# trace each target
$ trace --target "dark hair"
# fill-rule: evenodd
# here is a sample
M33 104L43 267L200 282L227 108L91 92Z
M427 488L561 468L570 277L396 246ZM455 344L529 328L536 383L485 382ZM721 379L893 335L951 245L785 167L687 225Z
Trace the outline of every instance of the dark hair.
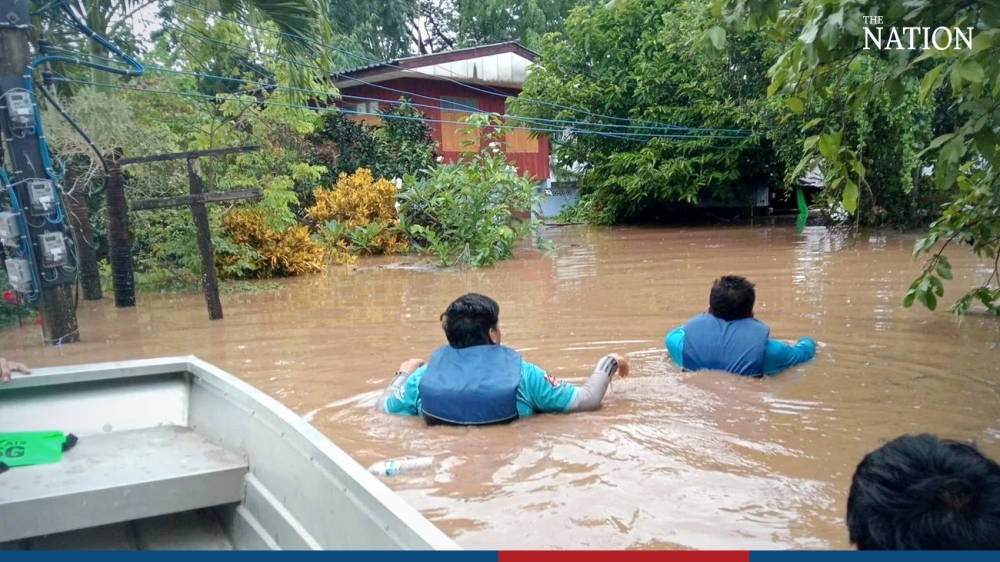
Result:
M723 320L732 321L751 317L755 300L755 286L745 278L740 276L731 275L715 280L710 295L710 307L713 315Z
M864 457L854 474L847 504L847 524L851 543L863 550L1000 550L1000 465L982 454L972 445L923 434L896 438Z
M489 331L497 327L499 314L499 306L496 301L486 296L470 292L451 303L441 317L442 325L449 343L452 347L460 349L480 345L489 344Z

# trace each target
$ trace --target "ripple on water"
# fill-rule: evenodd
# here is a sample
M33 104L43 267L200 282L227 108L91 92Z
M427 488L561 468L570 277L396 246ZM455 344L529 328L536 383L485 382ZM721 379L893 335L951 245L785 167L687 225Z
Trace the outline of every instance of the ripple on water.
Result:
M919 266L909 254L915 237L891 233L857 236L815 228L730 228L562 229L548 232L559 248L547 253L522 252L517 260L474 271L425 270L398 265L399 258L364 260L367 270L333 269L328 275L282 281L282 290L224 297L225 321L207 322L201 295L140 295L138 309L115 309L112 302L80 302L81 343L52 349L40 345L34 325L0 334L0 346L34 366L194 354L240 377L291 406L365 466L385 458L435 455L436 472L385 479L389 485L467 548L847 548L842 509L851 474L863 454L898 434L928 431L959 439L976 439L987 453L1000 458L1000 322L972 315L960 321L945 313L902 308L900 303ZM588 414L536 416L502 428L425 428L419 420L378 415L371 408L403 359L426 356L444 342L438 318L452 298L474 290L499 300L504 341L553 375L581 384L602 354L618 351L631 359L633 377L615 382L600 411ZM709 372L679 373L661 346L666 332L706 308L711 281L727 273L744 274L758 285L757 316L770 325L772 337L793 340L808 335L820 342L816 361L760 381ZM957 277L947 284L948 298L987 278L988 269L959 247L950 256Z

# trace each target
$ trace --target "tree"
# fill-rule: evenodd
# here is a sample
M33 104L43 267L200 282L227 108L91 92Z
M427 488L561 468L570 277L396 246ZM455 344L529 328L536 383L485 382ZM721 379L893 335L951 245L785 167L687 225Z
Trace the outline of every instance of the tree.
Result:
M930 254L921 275L913 282L903 302L906 307L917 301L933 311L944 292L942 280L952 279L951 267L944 252L952 243L969 242L977 256L993 261L992 273L986 282L966 293L949 309L962 315L978 300L990 314L1000 314L1000 193L996 186L1000 163L1000 115L996 111L1000 103L1000 3L995 0L914 0L905 3L877 0L862 5L848 0L806 0L793 6L777 0L716 0L712 10L735 33L765 29L789 45L770 71L769 93L787 95L791 111L799 111L814 99L842 96L846 102L838 111L817 117L807 124L817 133L804 140L800 169L822 160L828 183L839 192L845 208L854 213L860 193L873 172L865 167L854 138L844 134L844 117L884 91L898 101L905 99L907 83L916 84L921 101L936 96L947 100L955 109L953 122L936 122L938 135L921 151L932 159L934 188L947 199L940 216L914 247L914 255ZM843 77L865 53L887 62L873 68L871 80L850 91L842 90ZM869 23L866 17L881 16L883 24ZM881 27L885 43L874 43ZM897 43L890 43L892 29L896 29ZM923 34L944 27L947 33ZM710 33L726 35L720 26ZM964 33L967 43L958 37L956 29Z
M459 44L463 46L472 46L511 41L516 41L530 49L540 48L542 37L547 33L561 31L563 23L569 12L578 2L574 0L456 0L458 11L457 32Z
M455 32L456 20L457 15L454 0L418 0L418 16L408 23L407 28L410 38L418 53L422 55L450 49L456 46Z
M336 1L326 0L330 7L327 16L335 32L340 36L349 38L360 55L378 60L388 60L409 54L411 44L408 26L419 14L417 0L354 0ZM351 68L364 65L363 59L359 55L350 66Z
M419 54L427 54L459 47L470 47L511 41L515 41L532 50L540 48L543 35L547 33L560 31L569 12L574 6L584 3L598 4L589 0L416 0L417 8L413 18L407 26L410 40Z
M271 23L279 34L278 48L284 54L295 59L306 60L315 52L314 43L329 36L329 32L319 23L325 20L320 17L323 5L314 0L220 0L213 2L202 0L190 0L190 5L241 19L252 24ZM36 0L37 8L51 29L65 31L65 17L59 15L59 10L65 8L69 10L99 36L104 38L115 37L129 26L131 21L138 13L163 0L62 0L53 3ZM87 50L96 64L105 64L109 54L105 46L90 37L87 41ZM92 69L91 81L99 85L111 85L111 74L101 69Z
M513 102L512 113L537 126L565 128L565 135L554 135L554 152L561 166L584 165L580 186L585 196L593 198L600 222L615 222L649 217L668 205L680 202L694 203L704 197L728 201L740 196L744 186L772 175L770 153L756 149L759 140L738 131L752 127L767 83L760 79L772 57L766 37L749 35L732 46L728 56L706 56L690 38L710 25L709 7L696 0L633 0L609 6L577 7L566 20L564 32L548 36L542 43L542 62L527 78L522 95Z

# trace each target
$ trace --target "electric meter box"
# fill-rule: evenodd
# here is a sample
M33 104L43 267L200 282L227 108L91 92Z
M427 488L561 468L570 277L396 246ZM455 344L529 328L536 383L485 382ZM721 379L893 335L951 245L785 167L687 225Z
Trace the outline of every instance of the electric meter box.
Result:
M6 260L5 264L9 282L15 291L22 293L29 293L35 290L33 283L30 264L27 260L18 258L12 258Z
M18 246L22 235L17 214L10 212L0 212L0 241L4 246L13 248Z
M34 214L45 215L51 214L55 208L55 195L52 182L48 180L28 180L27 187L29 193L30 207Z
M29 93L25 91L13 91L6 94L8 112L11 129L16 132L33 130L35 126L34 104Z
M46 268L53 268L65 265L68 259L65 241L63 234L59 232L43 233L38 237L42 266Z

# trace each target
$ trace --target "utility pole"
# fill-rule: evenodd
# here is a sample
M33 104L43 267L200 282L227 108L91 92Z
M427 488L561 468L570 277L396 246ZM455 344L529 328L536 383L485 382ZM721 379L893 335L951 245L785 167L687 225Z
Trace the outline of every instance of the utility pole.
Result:
M0 0L0 130L6 143L10 167L7 174L13 187L6 189L8 207L0 211L0 238L8 256L5 264L11 283L18 292L25 294L41 313L44 341L55 346L79 341L73 287L77 277L78 262L67 227L67 214L63 208L58 185L47 173L40 139L42 134L34 94L25 89L24 75L31 61L29 37L30 19L28 0Z

